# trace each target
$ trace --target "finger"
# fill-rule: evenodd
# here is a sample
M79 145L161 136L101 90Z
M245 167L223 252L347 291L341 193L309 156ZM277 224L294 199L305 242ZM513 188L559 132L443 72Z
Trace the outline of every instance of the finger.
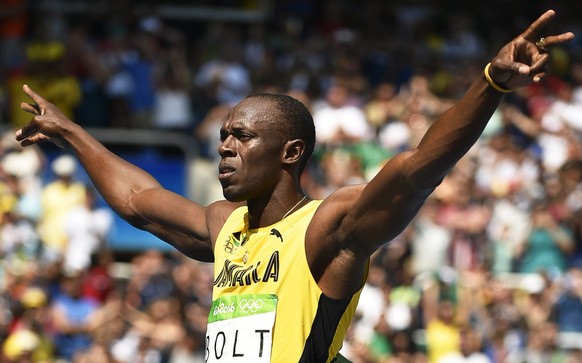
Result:
M531 77L532 81L536 83L542 81L546 77L547 73L547 66L550 61L550 55L546 53L540 53L540 55L534 59L533 63L530 67L530 71L528 75Z
M555 10L549 10L544 13L525 30L520 36L530 41L534 41L538 36L542 28L546 26L552 19L555 15Z
M518 74L522 76L528 76L531 71L530 66L524 63L520 62L509 62L500 60L495 62L495 71L492 66L491 72L497 73L497 70L504 71L508 74L507 78L511 74Z
M546 36L544 38L544 47L549 47L564 43L569 41L575 38L575 37L574 33L570 32L566 32L558 35Z
M532 64L530 66L530 72L533 73L541 72L546 70L546 68L550 62L551 58L549 54L544 52L545 53L540 53L536 58L535 56L532 60Z
M38 132L32 136L26 138L22 140L21 141L21 145L24 146L29 146L49 139L48 138L47 136L39 132Z
M528 65L524 63L518 62L513 62L508 65L508 69L511 69L511 71L518 74L523 77L530 77L534 82L538 82L545 77L546 69L550 60L550 55L546 53L540 53L539 56L534 59L532 64Z
M27 112L31 113L35 115L40 115L40 110L36 104L34 105L24 102L22 102L21 105L21 109Z
M547 74L546 72L539 72L534 75L532 79L534 81L532 82L538 83L542 81L542 80L546 78Z
M24 126L20 129L16 131L15 136L16 136L16 140L21 141L39 132L40 128L38 124L34 118L31 122Z
M27 84L23 85L23 90L38 106L39 111L41 115L44 114L44 106L47 102L45 99L32 90Z

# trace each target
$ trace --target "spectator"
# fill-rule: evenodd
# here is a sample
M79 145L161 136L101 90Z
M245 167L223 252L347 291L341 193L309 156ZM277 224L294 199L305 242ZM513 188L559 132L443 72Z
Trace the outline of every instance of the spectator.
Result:
M32 223L37 223L41 213L40 195L42 187L41 173L46 166L46 158L42 151L38 148L23 148L5 135L0 142L0 169L6 172L7 176L11 176L15 178L15 193L18 199L17 204L13 210L19 217L23 217Z
M85 199L81 205L73 207L65 218L65 231L67 242L64 248L63 263L63 267L66 273L72 274L89 268L92 255L106 247L107 239L113 225L113 215L108 208L100 207L96 206L97 196L90 186L85 186Z
M195 76L194 82L198 88L208 91L204 93L210 94L217 104L224 104L232 106L238 102L251 91L252 87L248 69L243 65L239 49L239 44L235 42L221 45L218 57L210 60L201 65Z
M86 269L87 273L83 283L83 296L93 299L101 304L105 303L111 294L115 292L115 283L114 279L111 275L114 259L113 252L108 248L103 246L90 256L91 260L91 264Z
M43 244L44 250L44 258L49 261L61 260L67 246L68 240L66 232L66 225L69 214L74 208L82 206L85 202L86 198L86 188L84 184L76 180L75 172L77 167L77 162L71 155L63 154L56 158L51 164L51 169L56 179L46 184L42 191L41 197L43 213L38 225L38 232Z
M153 110L153 126L163 130L192 133L195 123L195 116L190 97L191 81L191 70L187 60L186 40L182 33L158 20L159 24L151 30L159 43L162 50L156 59L154 72L155 100Z
M20 85L24 82L42 89L49 98L62 109L64 113L73 117L75 108L80 101L81 93L79 81L71 73L68 67L66 54L67 50L66 45L60 40L51 37L51 32L42 27L48 25L41 22L35 30L38 34L38 39L28 44L26 48L27 61L26 68L23 72L13 74L9 81L10 97L10 122L13 127L19 127L29 121L29 117L23 117L18 111L20 103L25 101L25 95L18 91Z
M558 331L558 346L563 349L573 349L582 350L582 269L579 265L574 265L568 269L564 279L563 291L553 305L551 312L551 321L555 323Z
M82 283L85 276L83 271L70 276L64 276L61 281L61 289L58 295L54 299L51 305L51 318L56 334L54 340L56 349L55 356L66 361L72 361L77 353L82 352L90 347L92 342L91 334L95 326L94 320L99 307L97 302L82 295Z
M2 243L0 250L2 256L6 263L17 263L27 261L35 261L39 255L40 243L35 229L35 225L12 211L7 211L0 218L0 239Z
M448 355L454 353L459 354L461 350L461 330L456 321L456 309L454 303L448 300L438 301L437 313L434 318L429 318L426 327L426 341L428 357L428 362L433 363L438 363Z
M474 271L484 262L485 238L485 231L490 219L491 212L489 206L481 199L477 193L467 192L475 189L474 181L471 177L471 167L463 159L457 164L434 193L440 200L441 204L436 222L452 233L450 250L451 266L461 272L469 270Z
M91 35L90 25L86 23L81 24L76 24L69 29L67 33L67 39L69 64L73 74L79 81L81 92L81 98L74 110L76 119L85 127L107 127L111 126L112 112L112 100L107 98L106 90L106 86L113 74L112 70L107 63L103 61L100 49L106 41L97 41Z
M439 201L434 198L429 198L413 222L409 229L412 252L411 264L415 276L422 276L431 275L438 272L444 266L450 266L448 251L451 242L452 232L448 230L443 226L439 225L437 217L439 213L440 205Z
M519 272L526 273L531 273L536 272L553 274L555 276L559 276L564 273L568 265L568 256L573 250L574 246L571 233L567 227L559 224L548 210L546 203L541 203L534 207L531 217L532 226L529 234L521 247L522 248Z
M24 292L20 298L20 302L22 309L21 313L14 322L11 333L3 343L3 356L10 362L19 362L28 358L31 362L38 363L51 361L54 357L54 348L51 337L48 333L48 299L45 293L38 287L29 287Z
M163 298L167 298L173 295L175 291L175 287L169 267L169 262L163 254L159 251L151 249L135 257L132 262L133 272L128 286L129 292L133 297L131 301L138 309L144 309L154 301Z
M356 311L357 318L354 324L354 331L351 340L357 340L362 344L366 344L366 342L370 342L374 333L376 325L378 324L383 313L386 308L384 301L385 290L386 288L385 283L386 279L385 272L381 266L376 266L372 265L365 285L361 295L362 303L358 304Z
M482 336L476 331L472 329L464 329L461 333L461 338L460 342L461 348L460 352L448 354L441 358L437 363L494 363L486 354L481 351L482 347ZM533 362L529 360L527 362Z
M349 104L350 93L348 87L340 83L335 83L326 91L325 104L320 108L315 108L313 117L319 142L325 145L339 145L368 140L373 136L372 131L366 119L365 113L360 107Z

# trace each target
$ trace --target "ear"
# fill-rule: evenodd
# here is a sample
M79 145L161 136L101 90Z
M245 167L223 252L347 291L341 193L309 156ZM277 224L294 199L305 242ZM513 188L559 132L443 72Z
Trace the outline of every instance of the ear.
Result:
M305 149L305 144L303 140L299 139L293 139L295 140L290 140L286 142L284 147L283 154L283 158L282 162L285 164L292 164L297 163L303 154Z

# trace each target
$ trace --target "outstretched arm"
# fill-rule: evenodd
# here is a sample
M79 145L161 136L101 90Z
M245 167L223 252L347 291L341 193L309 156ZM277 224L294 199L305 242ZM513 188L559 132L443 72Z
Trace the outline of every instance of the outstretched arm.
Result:
M32 121L16 132L16 138L25 147L45 140L50 141L62 148L67 147L73 151L87 172L91 180L110 207L124 219L135 227L149 231L172 245L190 257L205 261L212 260L211 238L207 221L214 219L206 214L209 210L185 198L163 188L150 174L112 153L79 125L68 119L56 106L49 102L25 85L22 90L31 98L33 103L22 103L21 108L33 115Z
M372 231L366 233L374 245L369 246L371 252L386 240L386 236L392 237L406 226L428 196L457 162L477 140L504 94L501 90L510 90L540 81L546 76L546 68L550 59L548 52L536 44L544 27L555 15L552 9L543 14L521 34L503 47L480 77L472 85L463 97L452 107L441 115L429 129L416 149L403 153L389 162L364 190L354 205L354 212L350 214ZM573 39L573 33L564 33L559 35L545 37L543 47L549 47Z
M466 93L456 104L441 115L428 130L416 149L402 153L391 159L368 185L345 188L330 196L320 208L308 232L309 253L311 266L325 266L314 273L324 291L336 297L350 295L361 285L362 267L371 254L378 248L398 235L410 222L427 198L451 169L476 141L502 98L503 92L540 81L545 77L550 55L541 46L550 47L572 39L575 35L568 33L545 37L544 44L536 45L543 27L555 16L554 11L550 10L543 14L520 35L504 46L494 58L484 73L472 85ZM338 282L340 274L345 279L344 284Z

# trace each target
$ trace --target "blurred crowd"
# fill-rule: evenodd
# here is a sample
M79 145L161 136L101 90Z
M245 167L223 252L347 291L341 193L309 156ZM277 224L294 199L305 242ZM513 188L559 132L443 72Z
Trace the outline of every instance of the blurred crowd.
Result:
M300 99L313 113L318 139L315 154L303 177L304 190L313 198L323 198L344 185L366 182L396 153L415 147L434 119L455 102L501 46L523 30L524 26L549 7L557 9L559 20L548 29L549 34L569 30L581 35L578 18L582 4L496 0L481 4L452 1L272 1L266 20L252 23L167 19L156 13L156 2L96 1L74 11L60 0L1 0L0 7L0 183L0 362L84 362L179 363L204 361L204 336L213 280L211 266L190 260L172 252L142 251L121 262L107 243L113 221L110 209L98 206L92 186L76 178L77 161L65 152L50 162L41 146L23 148L14 141L14 131L31 119L19 106L26 98L20 87L26 83L83 126L107 129L148 129L189 134L200 150L198 183L206 183L216 172L218 129L229 108L251 92L283 92ZM407 229L373 256L370 272L342 353L356 363L391 362L470 363L582 363L582 48L577 40L550 51L554 62L545 82L507 94L479 141L442 182ZM212 4L259 8L260 1L217 1ZM206 193L202 205L222 196Z

